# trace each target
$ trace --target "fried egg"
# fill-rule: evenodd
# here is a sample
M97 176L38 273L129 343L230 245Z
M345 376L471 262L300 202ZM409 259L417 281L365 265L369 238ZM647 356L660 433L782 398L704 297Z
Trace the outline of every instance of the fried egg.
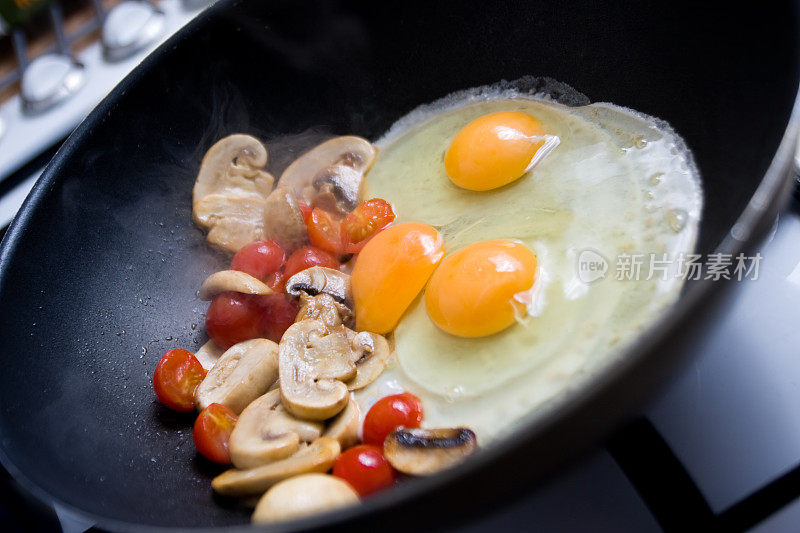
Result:
M381 197L392 203L398 222L424 223L436 229L443 240L445 255L424 289L410 305L394 331L395 358L380 379L356 395L364 413L379 397L405 389L422 399L427 427L470 426L484 443L510 432L523 417L535 417L616 358L623 347L655 320L661 311L678 297L682 284L672 265L666 275L647 276L645 267L639 280L617 279L618 259L637 255L673 258L693 251L702 207L702 191L698 172L684 141L663 121L608 103L568 107L543 94L529 95L507 90L481 88L426 106L402 119L377 143L381 151L365 182L367 197ZM602 271L590 280L579 271L579 261L588 256ZM524 133L527 143L512 135L496 135L505 128ZM504 257L501 267L491 258ZM539 157L549 139L548 152Z

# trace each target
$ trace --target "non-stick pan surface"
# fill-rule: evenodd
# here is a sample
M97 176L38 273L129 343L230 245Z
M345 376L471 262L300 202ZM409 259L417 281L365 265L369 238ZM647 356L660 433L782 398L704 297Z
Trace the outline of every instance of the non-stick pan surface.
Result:
M4 341L0 374L0 459L13 475L39 498L68 507L109 528L131 525L209 526L247 523L249 512L212 496L209 480L218 469L196 457L191 436L191 418L170 413L157 403L151 389L151 373L163 352L174 347L197 348L204 340L204 305L194 294L207 274L226 265L227 257L210 249L190 219L190 190L203 153L215 139L232 132L249 132L267 141L311 131L272 147L274 171L287 163L277 153L313 141L316 135L352 133L375 139L395 120L416 106L460 89L531 75L548 76L572 85L594 101L612 101L668 120L688 140L703 174L706 204L698 251L709 252L725 239L731 250L740 245L728 236L770 167L759 210L752 211L737 233L774 215L792 133L787 133L798 84L798 32L793 5L775 3L771 10L701 3L491 2L291 2L222 2L157 51L80 126L54 158L6 236L0 252L0 337ZM568 452L589 442L628 412L637 392L673 362L688 325L704 321L696 306L711 293L711 283L692 286L669 320L629 354L629 359L537 423L458 470L376 498L366 509L381 507L380 528L431 525L436 518L453 522L524 486Z

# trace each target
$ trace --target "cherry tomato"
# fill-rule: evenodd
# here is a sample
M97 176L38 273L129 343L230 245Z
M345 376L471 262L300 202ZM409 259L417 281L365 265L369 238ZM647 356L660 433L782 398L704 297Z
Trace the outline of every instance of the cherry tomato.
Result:
M229 450L229 441L231 433L238 418L234 411L220 403L212 403L199 414L193 426L193 437L197 451L206 458L217 463L226 464L231 462Z
M335 219L327 212L319 208L315 207L306 221L306 225L310 241L314 246L338 256L343 255L343 245L339 222Z
M261 328L261 335L266 338L278 343L281 339L286 329L294 323L300 308L300 304L295 300L289 298L280 292L263 297L264 307Z
M234 256L231 262L231 269L248 273L249 274L260 280L264 280L268 275L280 270L285 258L285 253L282 247L275 241L271 239L266 241L256 241L248 244L241 248Z
M381 448L371 445L358 445L344 452L334 461L332 474L348 482L362 497L386 488L394 484L397 474L384 455Z
M292 253L286 262L284 269L284 279L288 280L293 275L312 266L321 266L335 269L339 267L339 262L334 256L327 252L312 246L306 246L299 249Z
M209 336L221 348L226 349L235 344L242 341L260 337L262 332L262 323L264 311L264 296L250 295L234 292L224 292L213 298L206 315L206 329Z
M363 431L363 439L364 443L382 447L388 434L398 427L418 428L423 420L423 412L421 402L417 397L408 392L384 397L379 400L370 408L364 420Z
M264 281L271 289L277 293L281 293L284 291L285 283L285 277L282 271L279 270L268 275Z
M186 412L194 410L194 393L196 388L205 377L207 373L199 361L192 353L182 349L173 349L166 352L156 367L153 377L153 384L155 392L160 402L167 407L177 411Z
M298 206L301 212L304 222L308 223L308 219L313 209L310 205L303 203L298 203Z
M369 199L358 206L342 220L341 229L344 251L348 253L358 253L373 235L393 222L395 215L390 204L382 199Z

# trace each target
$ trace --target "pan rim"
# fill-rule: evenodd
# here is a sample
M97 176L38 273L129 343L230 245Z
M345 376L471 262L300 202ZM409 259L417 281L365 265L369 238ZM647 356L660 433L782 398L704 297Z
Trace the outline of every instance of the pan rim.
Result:
M559 420L584 409L603 391L613 387L639 363L650 356L669 334L688 321L691 310L697 308L702 301L718 296L729 283L701 280L686 288L685 294L622 351L614 362L599 369L595 375L565 397L547 407L545 412L521 426L519 439L502 439L466 463L432 477L413 480L386 493L379 494L360 505L295 521L273 525L275 531L309 529L339 524L354 518L370 515L454 482L468 473L483 469L525 442L533 441ZM86 135L113 110L128 87L132 86L166 55L175 43L202 29L208 21L240 0L228 0L215 4L196 17L152 53L129 75L79 124L53 157L19 210L0 245L0 294L7 281L7 266L22 238L24 231L43 199L53 186L65 161ZM790 197L794 183L792 172L800 127L800 86L780 143L764 176L746 206L714 252L738 254L759 241ZM253 525L180 527L156 526L130 522L85 511L62 501L37 484L15 465L0 443L0 463L20 486L44 505L57 507L92 525L115 531L210 531L223 527L231 531L251 531Z

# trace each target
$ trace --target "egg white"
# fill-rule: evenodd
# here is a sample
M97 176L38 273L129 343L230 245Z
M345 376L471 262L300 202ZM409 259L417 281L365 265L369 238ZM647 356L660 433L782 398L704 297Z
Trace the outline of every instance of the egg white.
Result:
M426 427L468 426L485 442L509 432L520 419L580 384L588 375L613 360L616 353L677 297L683 282L675 277L616 281L614 267L618 254L667 254L673 258L693 250L702 208L701 182L690 152L671 128L662 121L608 103L568 107L544 98L498 93L493 95L484 90L478 103L466 93L460 100L450 99L411 114L378 143L381 151L366 179L367 197L381 197L391 202L400 222L417 221L431 224L442 233L448 253L475 242L499 238L518 240L536 253L539 267L536 286L526 300L530 313L505 331L485 338L459 338L441 331L430 321L421 297L416 300L393 333L397 358L375 383L356 395L363 413L381 396L406 389L422 398ZM558 136L560 145L513 184L479 193L458 188L447 178L442 157L454 135L474 118L496 111L523 111L539 119L548 135ZM583 250L593 250L610 261L606 278L588 284L578 278L577 259Z

